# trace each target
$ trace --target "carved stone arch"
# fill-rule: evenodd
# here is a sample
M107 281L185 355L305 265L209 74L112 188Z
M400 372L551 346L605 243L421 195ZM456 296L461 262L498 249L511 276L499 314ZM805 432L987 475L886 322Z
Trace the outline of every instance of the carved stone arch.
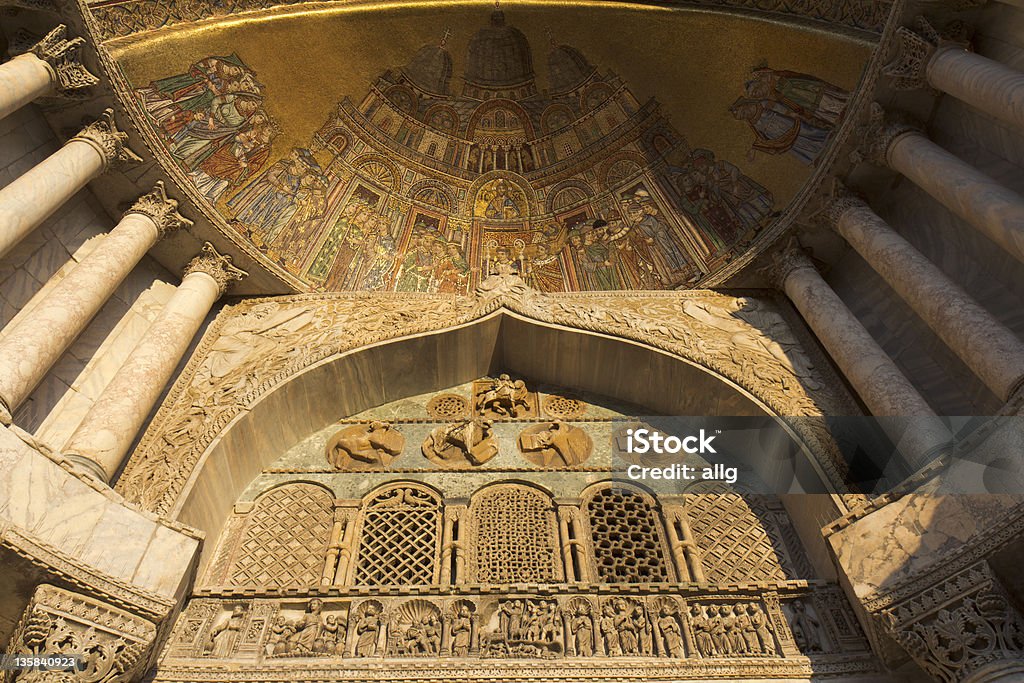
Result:
M568 105L561 103L553 103L544 110L541 116L541 125L542 133L546 135L554 132L572 124L577 119L576 114Z
M387 484L372 491L364 497L360 513L359 543L355 569L355 584L360 586L429 585L438 583L442 520L441 507L442 495L433 488L419 483L401 481Z
M398 192L401 188L401 174L398 167L387 157L377 154L366 154L352 161L352 165L358 173L376 185L386 190Z
M247 516L235 549L221 548L221 552L230 555L225 583L238 586L305 587L319 585L333 521L334 495L320 484L301 482L289 482L272 488L259 495ZM222 545L234 545L229 534L221 540Z
M552 495L533 484L511 481L488 485L476 491L471 498L469 509L470 525L469 548L471 580L482 583L500 584L521 583L554 583L563 581L557 526Z
M582 494L581 512L585 522L590 549L589 555L596 580L602 583L649 583L668 582L675 579L662 516L654 497L641 487L620 482L603 482L588 487Z
M594 295L546 295L527 289L520 281L495 279L470 296L357 293L304 295L245 300L225 308L209 327L125 467L115 489L142 508L204 530L208 538L217 538L229 517L231 506L263 468L301 439L336 423L339 416L352 415L401 397L428 393L487 375L496 357L509 369L553 385L568 386L648 407L653 414L706 414L755 415L774 419L796 445L795 481L807 491L842 491L842 460L824 422L778 417L855 413L854 402L819 351L805 346L769 300L760 300L759 318L734 314L750 299L710 291ZM621 358L621 367L649 367L652 381L605 373L579 372L580 363L559 356L563 351ZM758 338L763 327L791 358L803 357L800 364L785 363L747 338ZM686 314L688 306L698 305L729 320L728 326L712 316ZM295 411L294 395L320 396ZM206 552L201 560L206 567L212 556ZM766 323L758 322L769 313L774 317Z
M430 205L447 212L453 211L456 205L456 200L451 188L441 181L430 179L423 179L413 184L410 188L407 195L410 199Z
M594 196L595 192L591 186L584 181L576 179L569 179L556 184L548 190L546 209L548 213L555 213ZM566 197L566 193L572 193L572 197Z

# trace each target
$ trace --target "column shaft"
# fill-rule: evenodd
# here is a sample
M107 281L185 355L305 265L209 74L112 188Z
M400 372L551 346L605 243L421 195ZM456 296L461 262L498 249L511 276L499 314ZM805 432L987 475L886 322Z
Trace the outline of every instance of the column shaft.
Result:
M910 132L896 138L887 149L886 158L890 167L904 175L938 201L969 223L1019 260L1024 261L1024 198L999 184L929 140L922 133Z
M0 120L34 100L51 92L54 83L52 68L42 60L32 54L22 54L5 63L0 65Z
M889 435L914 468L926 465L950 439L948 431L925 401L894 363L805 257L790 251L781 278L783 289L869 409Z
M1007 401L1024 377L1024 343L919 252L864 203L854 200L840 213L835 228L964 362L1000 398Z
M160 235L157 225L149 216L129 212L107 236L101 246L91 253L61 280L32 311L30 316L15 324L0 342L0 401L12 414L86 326Z
M98 464L105 472L107 482L117 472L132 443L220 293L220 284L208 273L196 271L186 276L174 294L106 387L64 448L66 454L86 458Z
M1024 74L995 61L960 48L949 46L938 49L927 66L926 77L930 85L957 98L978 109L1024 130Z
M80 139L72 139L60 149L18 178L0 190L0 257L5 254L105 169L106 160L96 147Z

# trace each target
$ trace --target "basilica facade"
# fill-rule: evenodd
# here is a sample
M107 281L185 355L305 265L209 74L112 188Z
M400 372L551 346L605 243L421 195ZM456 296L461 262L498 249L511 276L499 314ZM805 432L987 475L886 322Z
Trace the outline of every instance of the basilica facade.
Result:
M129 0L10 0L0 14L8 59L0 64L0 635L6 683L329 681L803 681L988 683L1024 680L1024 593L1019 568L1024 539L1024 316L1024 9L1015 0L617 3L416 3ZM633 449L639 430L696 445L666 455ZM38 659L73 657L73 667L40 667Z

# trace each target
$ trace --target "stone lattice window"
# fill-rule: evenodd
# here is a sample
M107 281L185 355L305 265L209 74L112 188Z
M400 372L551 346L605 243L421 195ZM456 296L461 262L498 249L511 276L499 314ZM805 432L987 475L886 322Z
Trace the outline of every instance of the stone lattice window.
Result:
M478 582L496 584L557 581L562 579L560 572L556 572L557 544L551 498L539 491L522 485L501 485L478 493L472 501L471 510L474 522L475 576Z
M441 519L439 500L432 492L409 485L389 488L373 497L364 507L356 580L356 585L429 585L435 583Z
M786 554L786 545L775 520L776 515L768 510L757 497L723 492L687 495L687 513L691 529L700 552L704 574L709 582L730 582L779 581L798 577Z
M606 583L629 583L662 582L670 580L658 514L641 494L624 489L607 487L597 491L586 504L598 581Z
M260 496L249 514L241 543L234 555L236 559L229 570L229 584L280 587L303 587L319 585L324 565L329 536L333 522L333 496L322 487L303 483L296 483L280 486Z

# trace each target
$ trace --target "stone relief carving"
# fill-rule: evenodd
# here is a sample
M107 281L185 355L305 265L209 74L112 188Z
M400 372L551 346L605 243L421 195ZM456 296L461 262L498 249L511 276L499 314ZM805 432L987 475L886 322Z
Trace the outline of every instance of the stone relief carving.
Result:
M343 654L346 639L345 614L324 613L324 601L318 598L312 598L307 603L303 611L297 618L291 619L282 615L278 616L271 628L271 636L267 653L277 657L304 657L322 655Z
M758 604L739 604L692 605L689 622L692 629L698 654L704 658L761 656L772 657L778 654L770 620Z
M554 600L523 599L501 600L491 621L497 622L490 632L483 635L481 646L482 656L505 658L519 657L532 658L553 658L562 654L562 626L557 604Z
M801 600L794 600L788 607L787 611L789 616L794 640L802 652L806 653L821 652L825 651L825 639L821 624L813 607L806 606Z
M849 414L847 403L832 388L841 385L821 365L795 367L769 351L763 351L756 364L733 353L732 334L692 316L678 314L683 301L694 300L719 309L737 308L736 298L712 292L670 293L626 298L610 295L544 295L522 287L517 292L473 297L442 297L363 294L358 296L313 295L246 301L227 308L211 326L150 426L116 486L130 500L160 514L170 509L206 448L239 412L304 368L334 354L389 339L466 323L502 307L538 321L607 334L645 343L708 368L740 386L781 415ZM792 420L793 426L819 458L819 464L837 486L842 480L836 448L821 421ZM783 349L797 349L800 343L786 324L772 317L771 339ZM746 321L749 335L763 335L750 321ZM820 389L810 389L800 375L808 375Z
M581 418L586 412L586 403L577 399L563 396L553 395L548 395L543 400L543 409L545 414L552 419L561 420L569 420Z
M441 616L439 608L425 600L412 600L397 607L392 613L387 656L439 656L441 649Z
M354 637L353 648L353 654L358 657L374 657L378 652L382 638L386 638L386 631L384 627L383 608L380 602L371 600L363 603L360 607L357 619L353 629Z
M205 647L206 654L216 657L227 657L232 654L246 615L244 606L238 604L228 616L216 624L210 631Z
M83 657L79 668L66 672L49 672L30 670L14 672L9 682L28 683L50 681L65 683L127 683L140 674L156 636L156 628L154 623L96 599L47 584L38 586L7 648L7 654L58 655L77 655Z
M446 393L436 395L429 400L426 406L427 413L430 417L441 420L449 420L466 417L469 412L470 405L467 399L459 395Z
M497 418L520 418L535 415L536 411L534 406L535 396L529 392L523 380L519 379L514 380L507 374L500 374L496 379L483 381L475 384L474 388L477 412L484 417Z
M423 455L432 462L445 467L478 466L487 462L498 453L498 444L491 431L492 423L488 420L474 418L440 426L434 429L423 443L422 448Z
M328 462L338 470L346 470L380 466L387 467L401 454L405 444L404 436L389 424L381 421L373 421L367 424L354 425L341 430L328 441L326 452Z
M579 428L560 421L532 425L525 429L518 438L519 448L525 458L532 463L544 467L569 467L581 464L591 455L593 444L586 432Z

